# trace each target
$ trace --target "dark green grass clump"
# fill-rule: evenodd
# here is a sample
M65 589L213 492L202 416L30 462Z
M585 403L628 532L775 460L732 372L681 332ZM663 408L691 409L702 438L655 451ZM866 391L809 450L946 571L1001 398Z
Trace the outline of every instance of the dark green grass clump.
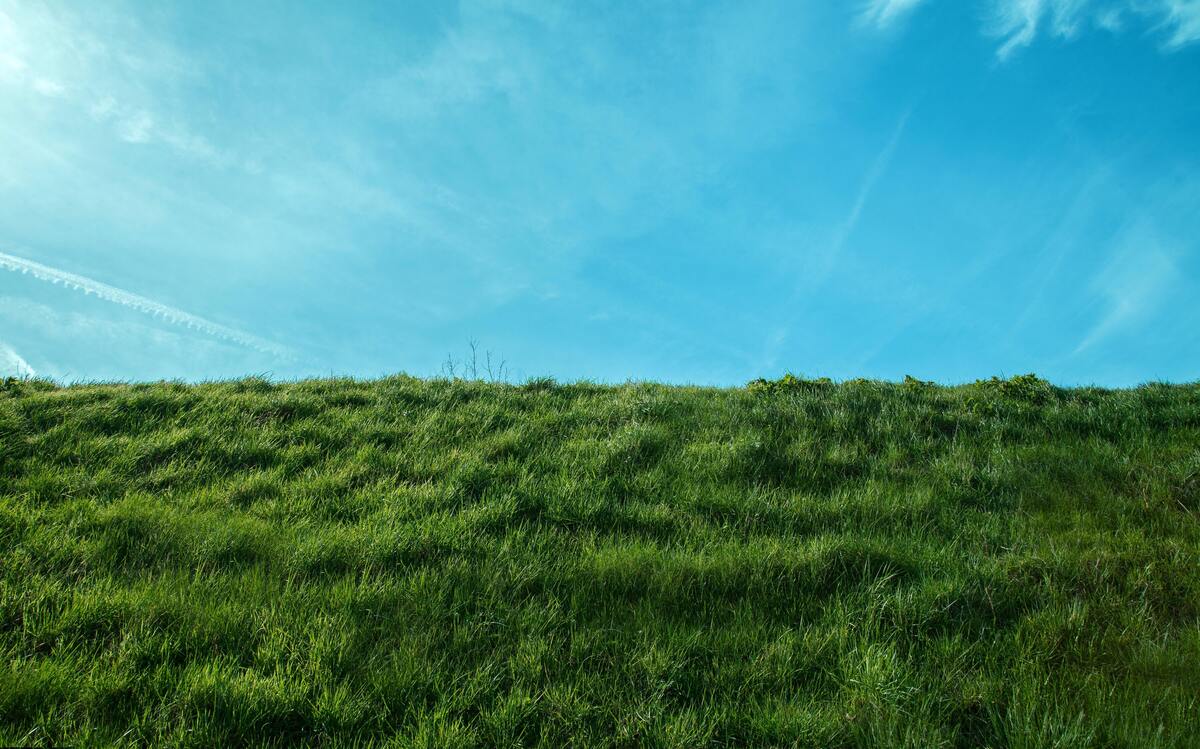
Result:
M387 380L71 386L6 381L0 394L0 744L207 746L310 744L327 746L1196 747L1200 735L1200 386L1149 385L1129 390L1057 389L1032 377L947 388L921 383L792 381L741 389L536 383L525 386L398 377Z

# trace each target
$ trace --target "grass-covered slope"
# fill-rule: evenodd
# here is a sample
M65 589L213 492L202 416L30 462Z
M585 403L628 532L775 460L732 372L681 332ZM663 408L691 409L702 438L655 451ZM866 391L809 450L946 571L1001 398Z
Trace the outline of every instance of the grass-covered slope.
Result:
M758 383L748 389L532 384L524 387L396 378L381 381L55 386L9 381L0 394L0 744L127 744L228 746L248 743L425 746L1199 746L1200 740L1200 387L1154 385L1119 391L1053 389L1032 379L942 389L919 383Z

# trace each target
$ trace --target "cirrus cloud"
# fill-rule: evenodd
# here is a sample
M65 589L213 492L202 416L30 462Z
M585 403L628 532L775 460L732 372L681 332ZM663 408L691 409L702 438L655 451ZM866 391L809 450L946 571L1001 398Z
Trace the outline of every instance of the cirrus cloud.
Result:
M0 376L33 377L38 373L10 346L0 341Z
M862 21L878 28L883 28L891 25L910 13L918 6L925 2L925 0L870 0L862 10L860 17Z
M1041 34L1068 40L1087 30L1102 30L1117 33L1134 24L1144 25L1155 32L1166 37L1160 44L1165 51L1173 51L1200 40L1200 0L991 0L991 18L986 31L1003 41L996 54L1003 61L1019 49L1031 45Z
M1018 50L1030 46L1040 35L1069 40L1088 30L1103 30L1116 34L1135 24L1143 25L1159 36L1164 51L1174 51L1200 41L1200 0L985 0L984 32L1000 40L996 55L1001 60L1006 60ZM883 29L894 25L930 0L869 0L861 10L860 19L869 25Z

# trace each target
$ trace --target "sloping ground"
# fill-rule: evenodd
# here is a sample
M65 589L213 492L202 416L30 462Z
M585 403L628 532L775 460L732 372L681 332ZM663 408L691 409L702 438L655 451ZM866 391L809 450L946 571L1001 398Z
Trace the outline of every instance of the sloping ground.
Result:
M38 382L7 382L0 393L0 744L136 744L206 746L277 743L443 746L1200 746L1200 386L1150 385L1133 390L1055 389L1031 379L950 388L859 381L837 385L794 380L729 390L655 386L507 385L394 378L380 381L54 386Z

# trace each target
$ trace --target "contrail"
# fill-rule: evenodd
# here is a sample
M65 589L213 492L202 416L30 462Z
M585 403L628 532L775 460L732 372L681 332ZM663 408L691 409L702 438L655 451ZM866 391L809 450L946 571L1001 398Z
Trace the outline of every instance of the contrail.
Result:
M794 285L783 309L790 310L795 307L806 287L822 282L831 275L856 227L878 182L887 171L903 136L914 107L910 106L900 116L887 142L878 154L863 177L853 203L847 215L837 227L832 239L821 260L823 265L812 274ZM778 350L784 344L796 322L798 316L794 313L788 316L784 325L777 328L772 336L768 338L767 347ZM884 2L878 5L882 7L889 5ZM904 5L898 2L897 7Z
M5 375L14 374L18 377L35 377L37 372L13 349L5 343L0 342L0 373Z
M0 268L11 271L30 275L37 279L76 290L122 306L128 307L148 315L262 352L286 358L292 358L292 352L286 348L274 343L123 290L86 277L64 271L6 253L0 252Z
M887 144L877 156L863 179L850 212L839 228L834 240L832 254L835 260L840 256L847 241L855 229L868 200L874 190L877 183L889 167L912 112L911 106L900 117Z

